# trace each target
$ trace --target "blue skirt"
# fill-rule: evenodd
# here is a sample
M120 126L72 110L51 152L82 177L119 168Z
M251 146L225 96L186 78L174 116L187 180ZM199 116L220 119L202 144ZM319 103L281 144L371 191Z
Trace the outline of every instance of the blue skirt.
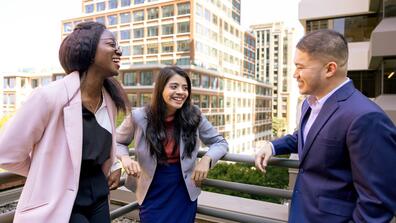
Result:
M197 207L197 200L191 201L184 181L181 168L180 163L164 165L158 164L151 184L143 202L140 208L140 221L143 223L188 223L194 223Z

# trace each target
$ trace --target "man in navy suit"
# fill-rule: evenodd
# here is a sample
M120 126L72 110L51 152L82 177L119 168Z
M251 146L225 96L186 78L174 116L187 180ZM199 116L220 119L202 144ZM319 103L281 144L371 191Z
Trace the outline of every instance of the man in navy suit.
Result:
M295 58L296 70L294 74L301 94L307 95L307 99L303 102L301 118L299 128L293 135L288 135L274 141L265 143L256 155L256 167L264 172L270 156L298 152L300 163L292 199L289 218L289 222L337 223L342 222L389 222L396 213L396 176L395 172L396 162L396 127L382 109L358 91L347 76L348 47L345 38L339 33L329 30L320 30L309 33L298 42Z

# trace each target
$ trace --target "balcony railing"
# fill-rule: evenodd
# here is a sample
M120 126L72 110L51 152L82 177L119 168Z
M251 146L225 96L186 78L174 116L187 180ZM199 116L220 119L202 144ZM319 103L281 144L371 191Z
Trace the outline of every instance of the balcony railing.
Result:
M225 189L257 195L264 195L284 198L285 199L290 199L292 194L291 190L273 188L247 184L210 179L204 179L203 185ZM275 223L284 222L286 221L278 220L264 216L254 216L241 213L237 213L219 208L215 208L199 205L197 211L200 214L206 215L218 218L241 222L257 222L264 223L262 222ZM224 161L229 161L249 164L254 165L254 156L228 153L221 159ZM280 167L293 168L298 168L298 161L284 158L277 158L274 157L269 161L269 165ZM110 212L111 220L122 216L134 210L138 209L138 203L135 201L127 205L121 207L115 210ZM14 212L8 212L10 213L0 214L0 222L5 223L12 222ZM200 158L207 152L202 150L197 154ZM125 178L121 178L120 186L124 185L125 182ZM134 150L130 150L130 155L133 156L135 152ZM4 182L4 179L0 179L0 182ZM7 174L8 178L9 174ZM2 178L1 174L0 178Z

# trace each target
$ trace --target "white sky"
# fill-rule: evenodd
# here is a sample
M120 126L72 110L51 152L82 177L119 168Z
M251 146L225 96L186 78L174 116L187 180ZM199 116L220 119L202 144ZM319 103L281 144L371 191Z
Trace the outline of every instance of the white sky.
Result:
M81 0L28 0L22 1L12 0L2 1L0 9L0 72L14 72L26 68L32 68L38 70L42 70L60 67L58 60L58 51L61 39L61 20L76 17L81 15ZM297 18L297 4L298 0L241 0L241 24L246 28L253 24L264 23L283 20L293 25L299 25Z

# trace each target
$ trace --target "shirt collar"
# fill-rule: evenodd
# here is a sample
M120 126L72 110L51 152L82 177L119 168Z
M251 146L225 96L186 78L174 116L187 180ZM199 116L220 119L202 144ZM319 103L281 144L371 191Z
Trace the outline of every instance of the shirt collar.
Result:
M307 101L309 105L311 108L312 109L318 106L320 107L326 102L328 98L332 95L339 89L350 81L350 80L347 76L347 79L341 84L334 89L326 95L320 99L318 101L317 98L314 96L310 95L307 97Z

